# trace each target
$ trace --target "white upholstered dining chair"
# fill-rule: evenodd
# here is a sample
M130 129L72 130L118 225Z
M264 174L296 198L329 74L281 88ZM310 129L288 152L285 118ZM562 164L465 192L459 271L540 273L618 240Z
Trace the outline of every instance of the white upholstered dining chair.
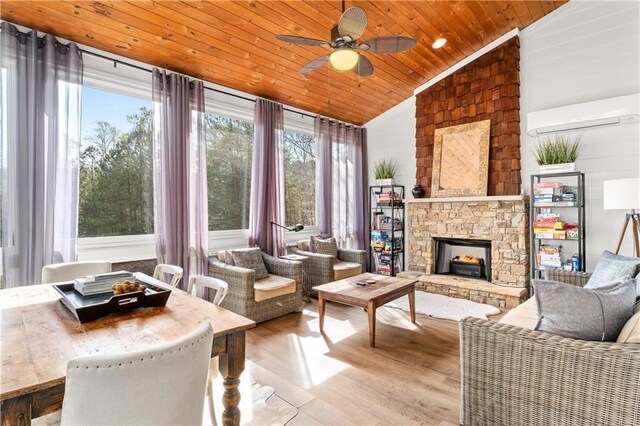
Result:
M42 269L42 283L47 284L59 282L69 281L89 275L93 275L111 272L111 263L104 261L86 261L82 262L70 262L46 265Z
M197 327L194 331L176 341L146 350L119 355L97 355L80 357L68 363L61 421L63 425L202 425L203 401L207 384L207 375L212 347L213 331L210 323L206 322Z
M228 292L228 285L225 281L215 278L206 276L196 275L189 278L188 292L197 297L201 289L207 288L211 291L216 291L211 302L218 307ZM207 386L207 392L208 404L212 425L216 425L216 420L213 397L213 382L218 372L218 359L216 358L211 359L210 363ZM210 301L212 297L210 292L209 297Z
M162 274L166 274L171 275L171 279L169 284L173 287L176 287L183 276L183 268L174 265L166 264L158 264L155 268L153 278L158 280L163 281Z

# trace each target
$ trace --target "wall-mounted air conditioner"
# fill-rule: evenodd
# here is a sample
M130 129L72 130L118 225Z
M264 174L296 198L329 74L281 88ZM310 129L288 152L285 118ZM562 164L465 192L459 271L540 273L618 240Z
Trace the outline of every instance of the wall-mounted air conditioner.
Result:
M640 122L640 94L629 95L589 102L533 112L527 114L527 134L534 137L539 135L556 132L583 130L591 128Z

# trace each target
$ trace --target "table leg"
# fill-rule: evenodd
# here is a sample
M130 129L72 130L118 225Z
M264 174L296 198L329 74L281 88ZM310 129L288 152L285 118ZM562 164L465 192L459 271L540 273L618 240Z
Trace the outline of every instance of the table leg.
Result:
M409 302L410 314L411 320L414 324L416 322L415 301L415 289L408 294Z
M222 414L222 422L224 426L231 425L236 426L240 424L241 413L239 409L240 395L239 389L240 377L245 367L245 333L243 330L227 335L227 347L225 352L219 356L219 369L224 378L223 384L224 388L223 399L224 410Z
M14 398L9 400L2 401L0 405L1 421L2 426L16 426L31 425L31 409L32 402L31 395L29 394L23 396Z
M369 301L367 311L368 311L369 327L369 338L371 347L375 347L375 340L376 318L376 306L373 301Z
M325 307L325 301L322 292L318 292L319 322L319 328L322 333L324 325Z

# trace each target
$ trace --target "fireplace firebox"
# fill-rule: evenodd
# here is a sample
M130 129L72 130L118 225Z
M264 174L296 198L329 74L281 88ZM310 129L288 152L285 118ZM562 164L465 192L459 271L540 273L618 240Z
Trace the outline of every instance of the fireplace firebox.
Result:
M485 280L491 283L491 241L487 240L449 238L438 238L434 238L435 244L435 274L447 274Z

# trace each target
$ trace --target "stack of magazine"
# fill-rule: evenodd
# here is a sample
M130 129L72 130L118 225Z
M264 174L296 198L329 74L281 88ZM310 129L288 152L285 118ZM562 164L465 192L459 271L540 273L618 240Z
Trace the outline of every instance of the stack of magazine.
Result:
M83 278L75 279L74 284L75 290L84 296L89 296L111 292L113 284L125 281L126 280L133 280L135 279L132 273L125 271L119 271L115 272L107 273L96 275L90 275Z

